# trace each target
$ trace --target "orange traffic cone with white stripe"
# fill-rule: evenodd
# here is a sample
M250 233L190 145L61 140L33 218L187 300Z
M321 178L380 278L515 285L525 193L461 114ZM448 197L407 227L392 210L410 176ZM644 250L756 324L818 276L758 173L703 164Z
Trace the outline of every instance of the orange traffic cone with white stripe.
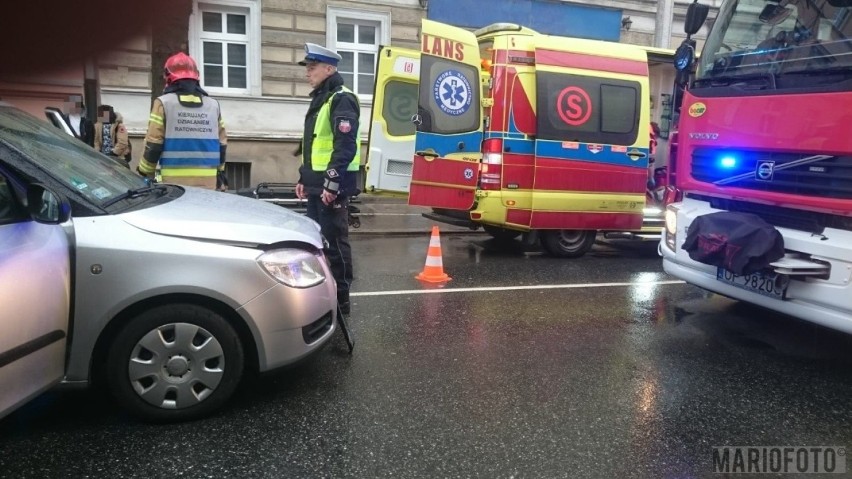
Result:
M452 280L443 270L441 247L440 243L439 230L437 226L433 226L425 264L423 271L415 277L416 279L431 283L439 283Z

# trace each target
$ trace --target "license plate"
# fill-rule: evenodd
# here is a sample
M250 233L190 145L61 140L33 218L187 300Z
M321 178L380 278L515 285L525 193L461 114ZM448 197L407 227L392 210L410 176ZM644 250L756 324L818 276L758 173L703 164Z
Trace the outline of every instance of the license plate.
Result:
M721 281L739 288L759 294L777 299L784 299L788 283L788 277L774 273L763 273L759 272L745 275L737 275L723 268L717 268L717 280Z

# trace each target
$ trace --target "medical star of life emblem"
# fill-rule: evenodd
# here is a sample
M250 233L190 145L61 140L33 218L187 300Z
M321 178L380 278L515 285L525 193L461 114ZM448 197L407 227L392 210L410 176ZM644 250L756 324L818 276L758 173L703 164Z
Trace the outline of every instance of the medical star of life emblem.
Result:
M339 121L338 125L338 129L340 132L345 134L350 132L351 130L351 124L349 120L343 119Z
M433 87L433 95L436 103L440 110L449 115L454 116L461 116L468 110L472 103L472 87L466 76L459 71L450 69L440 74L435 81Z

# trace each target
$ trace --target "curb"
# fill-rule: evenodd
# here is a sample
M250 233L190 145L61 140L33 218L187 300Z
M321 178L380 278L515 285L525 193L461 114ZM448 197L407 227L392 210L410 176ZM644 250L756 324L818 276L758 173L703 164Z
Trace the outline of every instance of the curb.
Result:
M360 236L431 236L431 229L422 231L406 230L381 230L359 231L359 229L349 227L349 235L351 236L355 235ZM485 235L488 234L481 230L457 231L451 231L441 230L441 236L452 236L475 235Z
M375 203L384 202L406 204L408 203L408 194L386 194L364 193L362 193L356 196L355 203L360 202Z

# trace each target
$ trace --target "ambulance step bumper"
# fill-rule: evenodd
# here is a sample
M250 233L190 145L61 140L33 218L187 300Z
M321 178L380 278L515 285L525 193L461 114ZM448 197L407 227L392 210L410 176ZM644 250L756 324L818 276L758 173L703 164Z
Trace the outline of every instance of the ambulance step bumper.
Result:
M432 212L426 213L422 213L422 216L430 220L436 221L454 226L468 228L472 230L478 229L480 225L469 219L469 213L466 211L458 210L458 214L455 210L433 210Z

